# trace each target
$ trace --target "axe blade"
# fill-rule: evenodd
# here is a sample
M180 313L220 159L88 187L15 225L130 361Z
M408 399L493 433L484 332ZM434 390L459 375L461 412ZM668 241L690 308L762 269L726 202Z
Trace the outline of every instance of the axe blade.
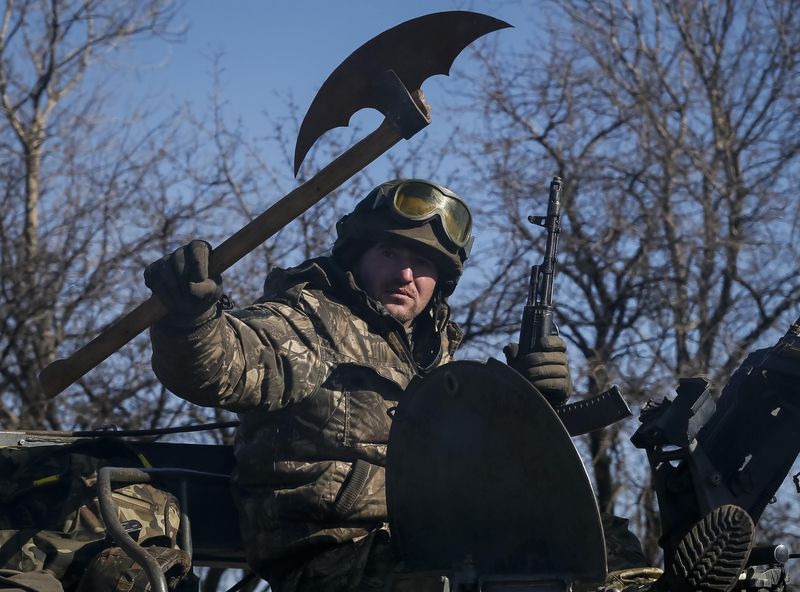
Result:
M372 83L385 71L392 70L410 93L420 89L425 79L438 74L448 75L454 60L467 46L485 34L512 26L506 22L487 15L466 11L447 11L419 17L400 24L378 35L354 51L324 82L314 99L301 125L295 149L294 168L295 175L311 147L324 133L334 128L347 126L353 114L364 108L374 108L387 116L388 105L380 104L379 93L373 93Z

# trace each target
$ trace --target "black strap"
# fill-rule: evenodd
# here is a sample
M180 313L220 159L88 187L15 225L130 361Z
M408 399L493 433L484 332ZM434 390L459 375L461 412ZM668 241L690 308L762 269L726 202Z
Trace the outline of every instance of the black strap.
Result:
M349 513L356 502L362 494L365 486L373 469L373 465L366 461L360 459L355 462L348 478L344 484L335 503L334 507L337 514L341 515L345 515Z

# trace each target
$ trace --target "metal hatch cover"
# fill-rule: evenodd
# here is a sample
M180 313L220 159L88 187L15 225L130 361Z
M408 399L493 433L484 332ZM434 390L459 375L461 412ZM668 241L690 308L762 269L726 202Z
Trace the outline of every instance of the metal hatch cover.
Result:
M449 363L410 383L396 410L389 438L387 462L387 501L392 538L407 568L418 570L448 570L471 562L479 573L557 576L567 580L603 581L606 574L605 547L599 513L588 475L567 431L547 401L507 365L492 359L485 363L466 361Z

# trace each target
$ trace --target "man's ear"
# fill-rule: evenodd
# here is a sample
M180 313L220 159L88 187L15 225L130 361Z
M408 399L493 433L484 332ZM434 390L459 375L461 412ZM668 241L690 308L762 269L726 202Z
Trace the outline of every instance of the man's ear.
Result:
M437 284L433 295L429 304L431 310L431 314L435 315L438 309L443 302L444 298L442 290L439 282L437 279Z

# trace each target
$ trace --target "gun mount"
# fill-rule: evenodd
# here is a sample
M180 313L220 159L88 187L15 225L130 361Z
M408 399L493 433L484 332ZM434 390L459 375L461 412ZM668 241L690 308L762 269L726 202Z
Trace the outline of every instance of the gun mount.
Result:
M726 504L733 504L744 508L756 522L791 468L800 451L800 432L797 427L800 416L800 325L796 322L775 346L751 353L723 389L717 402L712 396L712 385L704 378L681 379L675 399L649 403L642 411L640 418L642 424L630 440L635 446L646 450L658 500L662 535L660 543L666 557L672 556L674 547L691 526L713 509Z

